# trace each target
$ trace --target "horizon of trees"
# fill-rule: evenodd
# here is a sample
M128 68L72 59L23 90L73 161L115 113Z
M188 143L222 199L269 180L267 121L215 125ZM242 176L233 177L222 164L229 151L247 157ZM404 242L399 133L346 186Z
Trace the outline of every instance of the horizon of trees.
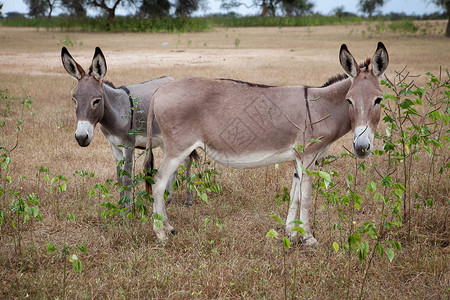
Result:
M206 0L23 0L28 7L28 16L32 18L41 17L51 18L56 8L63 12L58 15L65 15L73 17L86 17L88 10L98 11L100 17L105 17L109 20L113 20L116 15L116 11L119 6L126 7L134 9L134 12L128 15L139 17L171 17L190 16L195 12L201 10L206 12L208 8ZM314 0L212 0L221 2L221 7L225 12L222 14L240 15L230 11L233 9L242 6L247 8L254 7L259 8L259 17L270 16L305 16L314 14ZM358 11L364 16L371 18L376 15L381 15L379 10L384 4L385 0L359 0L358 5ZM435 4L442 9L442 13L450 18L450 0L427 0L431 3ZM343 6L337 6L329 13L338 17L357 16L355 13L346 12ZM23 16L24 14L13 12L6 15L12 17ZM2 2L0 2L0 18L4 17L2 14ZM450 30L450 20L447 27L447 35ZM390 13L393 15L397 15L401 16L405 14ZM246 1L251 1L251 4L247 4Z

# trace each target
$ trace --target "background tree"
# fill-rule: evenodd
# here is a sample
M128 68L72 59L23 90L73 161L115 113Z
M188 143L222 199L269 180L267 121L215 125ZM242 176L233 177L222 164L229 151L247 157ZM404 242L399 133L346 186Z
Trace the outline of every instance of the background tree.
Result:
M65 11L71 16L76 17L85 17L87 13L86 8L86 0L61 0L60 7Z
M178 16L189 16L199 8L199 0L177 0L175 6L175 14Z
M4 18L3 17L2 8L3 8L3 4L4 3L0 2L0 19Z
M135 1L133 0L86 0L86 4L94 8L99 8L104 11L107 17L107 19L111 21L115 18L115 14L116 10L119 5L119 4L126 5L133 5Z
M384 4L384 0L359 0L359 2L358 6L360 11L368 15L368 16L370 19L373 15L377 8L382 7Z
M47 0L26 0L24 1L28 6L28 14L29 16L34 18L39 17L45 17L49 8Z
M138 15L145 17L164 17L168 16L170 12L171 4L168 0L142 0L141 7L140 5Z
M445 13L446 14L448 19L446 31L446 37L450 37L450 0L433 0L433 4L434 2L435 4L443 9L444 9Z
M314 3L313 3L308 0L281 0L281 5L284 12L286 16L292 16L307 15L312 13L312 10L314 6Z
M51 18L51 15L56 5L59 0L24 0L25 4L27 4L29 10L28 15L31 17L43 17L48 16L46 17Z
M48 12L47 16L50 20L54 7L55 9L55 6L58 0L46 0L48 8Z
M239 0L221 0L222 2L221 7L224 9L228 10L242 6L246 7L247 8L255 7L256 6L261 8L261 12L259 16L262 17L266 16L268 13L273 16L275 15L276 11L276 9L280 0L253 0L253 3L249 5Z

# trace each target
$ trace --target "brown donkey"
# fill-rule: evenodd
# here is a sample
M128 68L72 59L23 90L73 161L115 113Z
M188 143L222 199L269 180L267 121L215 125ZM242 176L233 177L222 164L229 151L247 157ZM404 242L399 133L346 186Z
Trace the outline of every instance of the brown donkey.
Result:
M303 172L301 166L307 169L314 168L314 162L325 154L331 144L351 130L354 132L353 146L358 157L364 158L368 156L373 144L374 133L380 118L380 105L383 95L379 82L388 65L388 53L384 45L379 41L375 54L360 67L345 45L341 46L339 57L341 65L347 75L337 77L323 86L316 88L301 86L275 87L253 84L226 79L184 78L176 80L163 86L154 94L149 112L149 119L155 119L160 126L161 137L164 141L165 151L164 157L157 173L153 187L147 186L148 193L153 190L154 202L153 209L157 219L163 222L155 220L153 228L159 239L165 239L167 233L172 232L173 228L169 223L164 204L164 191L170 178L185 157L197 147L203 148L210 157L220 163L233 168L255 168L283 162L293 161L298 175L294 177L291 193L291 201L286 223L287 232L291 239L296 235L293 221L297 219L297 211L300 203L300 218L306 233L303 237L303 242L307 245L313 245L317 243L310 230L309 213L311 199L311 178ZM152 127L152 122L148 122L148 133L147 148L151 150L155 136ZM153 157L150 150L144 163L145 169L152 165ZM294 150L299 145L304 145L304 153L299 157ZM320 139L320 142L310 143L312 138ZM368 67L372 61L372 68Z

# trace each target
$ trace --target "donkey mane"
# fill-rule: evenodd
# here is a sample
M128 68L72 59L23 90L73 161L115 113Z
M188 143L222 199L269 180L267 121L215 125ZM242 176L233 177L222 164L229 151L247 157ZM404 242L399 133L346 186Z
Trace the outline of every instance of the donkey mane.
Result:
M117 89L117 87L110 81L103 81L103 83L111 87L112 88Z
M231 81L237 83L241 84L245 84L251 87L271 88L276 86L272 86L263 84L252 83L238 80L223 78L217 78L217 80Z
M321 87L322 88L327 87L343 80L347 79L349 76L346 74L340 74L329 78ZM361 71L367 72L369 69L369 65L371 64L372 60L369 56L364 62L359 65L359 68L364 70Z

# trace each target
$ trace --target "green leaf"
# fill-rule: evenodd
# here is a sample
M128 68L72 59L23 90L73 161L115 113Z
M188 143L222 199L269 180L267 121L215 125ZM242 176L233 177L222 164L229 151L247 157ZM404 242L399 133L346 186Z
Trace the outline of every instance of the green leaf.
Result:
M216 221L216 226L218 226L220 230L222 229L223 225L223 224L222 220L218 219Z
M206 193L202 193L201 196L201 200L205 202L206 203L208 203L208 197Z
M324 180L325 188L327 189L330 184L332 183L330 174L326 172L322 171L319 171L318 173L319 177L323 179Z
M333 242L332 247L333 245L333 248L337 254L338 250L339 252L339 244L337 242Z
M277 220L277 223L281 226L285 225L284 224L282 219L276 214L272 214L268 216L272 217L276 222Z
M354 181L354 176L351 174L348 175L348 180L350 183Z
M364 261L366 257L368 252L369 252L369 246L368 242L363 242L359 244L358 255L360 262Z
M283 242L284 248L288 250L290 248L291 244L291 243L288 238L284 237L283 240Z
M87 252L87 248L83 245L79 246L78 247L78 251L79 249L82 253L86 254Z
M394 250L391 248L390 248L386 250L386 252L389 262L392 262L395 255Z
M374 193L377 187L376 183L373 181L369 181L367 184L366 190L371 191L369 192Z
M295 227L291 229L296 232L297 232L302 235L305 235L306 232L305 232L304 228L300 227L302 226L295 226Z
M378 243L376 246L376 250L375 248L376 252L381 256L379 257L383 257L384 253L384 249L382 244Z
M75 254L74 253L71 257L71 258L73 265L75 273L81 273L82 271L82 264L80 260L79 260Z
M278 238L278 233L272 229L266 234L266 237L277 238Z
M53 243L52 242L48 242L47 247L47 252L50 253L51 253L57 250Z

